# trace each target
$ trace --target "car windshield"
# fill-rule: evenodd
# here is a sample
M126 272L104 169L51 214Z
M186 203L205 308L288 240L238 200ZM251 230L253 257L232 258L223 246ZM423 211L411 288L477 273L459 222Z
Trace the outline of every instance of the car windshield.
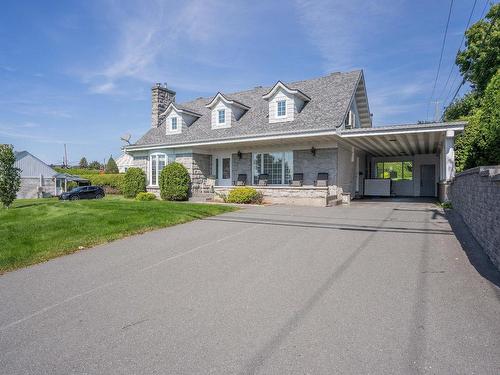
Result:
M70 192L77 192L81 191L86 187L77 187L73 188Z

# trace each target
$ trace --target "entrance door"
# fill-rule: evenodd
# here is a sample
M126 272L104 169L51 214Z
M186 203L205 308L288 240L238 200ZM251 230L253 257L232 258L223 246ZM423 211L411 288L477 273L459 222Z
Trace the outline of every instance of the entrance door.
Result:
M214 155L213 161L213 173L216 178L216 185L221 186L232 186L231 159L231 155L227 154L223 155L220 155Z
M435 196L435 165L421 165L420 176L420 196Z

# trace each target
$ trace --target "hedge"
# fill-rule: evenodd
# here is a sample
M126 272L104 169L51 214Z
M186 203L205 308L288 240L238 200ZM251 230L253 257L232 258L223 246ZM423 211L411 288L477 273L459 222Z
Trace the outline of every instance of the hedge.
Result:
M139 168L129 168L125 174L123 182L122 191L125 197L130 198L135 198L138 194L146 191L146 176L143 170Z
M181 163L174 162L164 167L161 172L159 180L160 193L162 200L181 201L188 200L189 196L190 180L189 174L186 168Z
M248 204L256 204L262 202L262 194L255 189L250 187L237 187L230 190L225 202L231 203Z
M54 167L53 169L60 173L67 173L73 175L91 175L99 174L101 170L92 169L72 168L66 168Z
M103 187L108 194L118 194L122 193L124 178L125 174L89 174L87 175L81 174L80 177L87 179L91 182L91 185L99 186Z

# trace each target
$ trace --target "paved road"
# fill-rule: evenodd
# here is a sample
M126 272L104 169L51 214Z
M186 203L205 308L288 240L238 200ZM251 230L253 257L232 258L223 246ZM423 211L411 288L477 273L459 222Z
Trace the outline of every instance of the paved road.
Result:
M26 269L0 276L0 374L394 374L500 374L500 277L484 257L473 252L476 243L456 223L458 236L465 245L465 251L453 233L443 213L430 203L363 202L336 208L258 207L149 233L86 250Z

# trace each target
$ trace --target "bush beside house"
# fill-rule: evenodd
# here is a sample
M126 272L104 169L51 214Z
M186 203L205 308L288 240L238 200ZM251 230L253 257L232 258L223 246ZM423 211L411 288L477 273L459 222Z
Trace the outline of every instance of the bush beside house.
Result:
M162 171L159 179L160 195L163 200L176 201L185 201L189 199L190 177L188 171L182 164L175 162L166 166Z
M138 194L146 191L146 176L143 170L139 168L129 168L126 173L121 176L124 176L123 180L122 191L123 195L128 198L135 198Z
M135 200L140 201L151 201L156 200L156 196L154 193L148 192L141 192L136 195Z
M250 204L258 204L262 202L262 194L255 189L250 187L236 187L230 191L225 201L229 203Z

